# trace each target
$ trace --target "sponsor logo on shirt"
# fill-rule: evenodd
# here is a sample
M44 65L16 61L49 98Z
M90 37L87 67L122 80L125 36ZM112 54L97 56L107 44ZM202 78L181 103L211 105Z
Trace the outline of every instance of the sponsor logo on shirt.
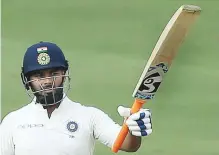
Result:
M24 129L31 128L37 128L44 127L44 124L21 124L23 125L19 125L18 128Z

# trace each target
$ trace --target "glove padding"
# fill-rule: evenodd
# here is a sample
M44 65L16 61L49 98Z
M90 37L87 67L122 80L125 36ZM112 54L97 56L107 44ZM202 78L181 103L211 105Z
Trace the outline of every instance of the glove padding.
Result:
M150 110L148 109L140 109L137 113L131 114L131 110L130 108L126 108L122 106L119 106L118 108L118 112L120 115L121 116L125 118L125 122L128 127L131 134L135 136L147 136L151 134L152 132L151 114Z

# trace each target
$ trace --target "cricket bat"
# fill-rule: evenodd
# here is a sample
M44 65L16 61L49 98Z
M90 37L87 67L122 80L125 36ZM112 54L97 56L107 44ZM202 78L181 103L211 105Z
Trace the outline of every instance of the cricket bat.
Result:
M189 5L182 5L175 13L169 21L159 38L144 69L142 74L132 95L135 99L133 104L131 108L131 113L137 113L147 101L153 99L160 85L163 80L165 75L169 70L173 60L175 57L180 46L184 40L191 26L195 21L198 16L200 15L201 9L199 6ZM120 149L123 143L128 132L128 128L126 124L123 124L122 128L116 139L112 148L112 150L115 154Z

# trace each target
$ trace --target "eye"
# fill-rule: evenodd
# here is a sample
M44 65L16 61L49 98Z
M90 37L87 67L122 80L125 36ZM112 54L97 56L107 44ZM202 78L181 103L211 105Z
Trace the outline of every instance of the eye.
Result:
M41 77L41 74L36 74L33 76L37 77Z
M57 76L61 74L58 72L54 72L53 71L52 76Z
M40 73L36 73L31 76L35 77L37 78L42 76L41 75Z
M38 79L42 78L40 73L35 73L31 75L30 78L30 79L34 80L32 79Z

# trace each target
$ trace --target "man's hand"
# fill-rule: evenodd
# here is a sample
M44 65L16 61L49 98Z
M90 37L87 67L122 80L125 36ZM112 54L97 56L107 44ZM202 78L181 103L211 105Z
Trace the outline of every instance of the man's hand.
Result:
M131 134L135 136L147 136L151 134L152 132L152 131L151 113L149 109L142 109L138 112L133 114L131 114L131 110L130 108L126 108L122 106L119 106L118 108L118 112L121 116L125 118L125 122L128 127Z

